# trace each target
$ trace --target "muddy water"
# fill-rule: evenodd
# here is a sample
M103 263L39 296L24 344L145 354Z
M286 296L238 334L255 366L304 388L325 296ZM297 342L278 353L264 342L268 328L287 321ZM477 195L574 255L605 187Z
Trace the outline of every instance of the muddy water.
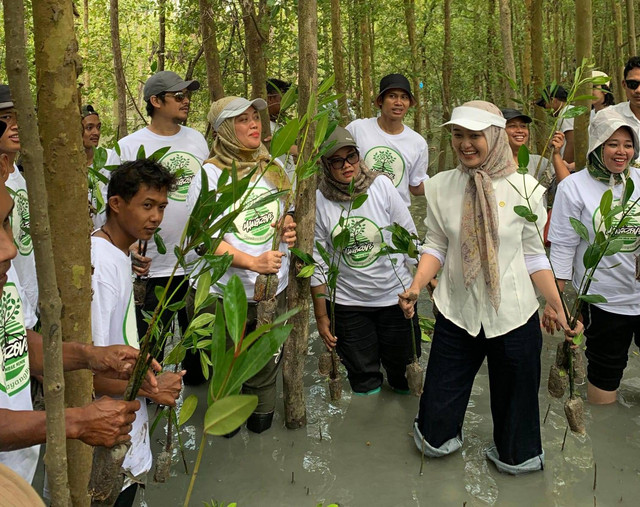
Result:
M425 460L420 475L421 459L411 434L411 425L419 404L416 398L394 394L386 385L379 394L368 397L352 396L345 378L343 400L334 404L329 402L327 382L316 373L317 357L322 350L316 330L312 334L304 379L308 421L306 428L294 431L284 429L282 400L277 405L274 427L261 435L251 434L244 428L232 439L209 436L191 502L194 507L213 500L226 503L236 501L240 507L270 506L313 507L319 504L337 503L341 506L418 506L463 505L588 506L637 505L640 493L640 359L634 345L620 392L619 403L606 407L586 406L588 436L578 437L568 432L562 449L566 425L561 401L550 398L546 391L546 377L559 339L545 336L543 351L543 385L540 390L541 418L548 411L542 432L546 461L545 471L515 478L500 474L484 457L484 450L491 442L492 431L486 366L482 367L475 382L464 426L466 438L462 451L440 460ZM152 507L182 505L190 480L175 455L171 480L165 484L150 484L140 497L141 504ZM184 432L187 460L192 471L201 435L198 422L203 420L204 406L200 406ZM159 429L152 439L155 454L160 451L162 436ZM185 395L196 392L202 401L206 399L204 388L187 388ZM423 215L423 204L419 200L412 208L415 218ZM422 363L426 365L430 345L424 343ZM424 303L420 313L429 314Z

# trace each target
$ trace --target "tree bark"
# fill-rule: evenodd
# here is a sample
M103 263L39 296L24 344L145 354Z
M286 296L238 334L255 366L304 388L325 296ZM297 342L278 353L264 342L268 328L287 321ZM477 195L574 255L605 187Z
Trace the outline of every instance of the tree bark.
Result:
M544 86L544 57L542 32L543 20L543 0L532 0L531 5L531 11L530 15L532 28L531 41L532 69L532 84L534 96L539 97ZM536 144L537 152L542 153L544 149L546 140L545 133L545 113L543 109L539 107L534 107L534 117L535 119L533 132Z
M524 44L522 50L522 63L521 67L522 77L522 96L525 100L523 106L524 112L528 115L531 107L529 100L527 100L531 95L531 76L532 72L531 65L532 56L531 53L531 36L532 30L530 13L531 11L532 0L525 0L524 33Z
M83 22L84 38L85 54L85 58L89 57L88 56L87 51L90 45L89 38L89 0L83 0ZM84 84L85 88L89 88L91 83L90 82L90 75L87 69L84 73Z
M268 43L269 31L269 8L266 0L258 0L258 5L252 0L241 0L240 2L245 33L246 48L251 75L251 98L266 98L266 82L267 78L266 69L266 59L264 50ZM270 132L270 124L268 110L266 109L260 113L262 126L263 137L268 136Z
M553 2L553 5L551 13L552 19L552 37L553 43L550 45L551 55L551 75L552 79L559 83L561 80L561 62L560 35L560 6L558 2Z
M371 73L371 50L369 34L369 29L366 12L370 5L363 0L358 0L357 9L359 23L361 67L362 73L362 118L368 118L372 116L372 96Z
M450 86L452 70L451 28L451 0L443 0L444 31L442 77L442 101L443 123L450 119L450 105L451 101L450 90ZM448 144L448 137L445 130L442 127L441 132L438 168L438 172L444 171L446 167L446 156Z
M44 153L44 175L49 201L49 220L53 250L48 251L49 256L53 253L58 291L62 300L61 329L64 341L91 343L90 305L91 301L91 272L89 230L86 199L88 194L86 160L82 143L80 109L77 91L78 56L71 2L67 0L39 0L34 3L34 33L39 131ZM69 441L69 479L72 484L72 498L75 505L88 505L87 488L91 465L91 448L78 441ZM67 406L75 407L88 404L92 399L92 374L86 370L65 374L65 398ZM60 466L57 462L50 470Z
M576 45L576 62L579 66L584 60L592 62L592 4L591 0L576 0L575 7ZM586 166L586 154L588 150L589 141L588 128L590 117L589 112L575 118L574 131L574 159L576 168L580 169ZM592 84L585 84L578 88L577 95L590 95L592 88ZM585 106L590 109L591 104L591 100L587 99L581 101L577 101L576 105L581 106ZM588 70L582 77L590 77L592 71Z
M511 21L511 12L509 0L499 0L500 19L501 27L501 35L503 51L503 57L504 71L507 77L516 82L516 72L512 38ZM505 101L510 107L514 106L515 90L510 86L509 82L505 78L504 89Z
M286 428L293 429L304 427L307 423L303 376L308 344L309 304L310 282L309 278L296 278L301 266L297 260L291 263L287 293L289 309L298 308L299 312L289 321L293 324L292 333L284 345L283 370L283 384ZM299 74L299 101L298 108L300 112L306 111L311 96L317 89L317 0L298 0ZM316 179L315 175L298 182L296 190L296 219L299 236L297 247L306 252L313 253L313 232L315 225L316 201L315 197ZM312 123L302 154L303 160L310 158L313 152L313 140L315 136L315 125Z
M217 29L214 14L214 6L213 2L218 0L199 0L200 14L200 24L204 49L205 60L206 64L207 78L210 100L214 101L224 97L224 91L220 64L220 60L217 39Z
M414 130L421 134L422 126L422 121L421 95L419 85L420 81L419 77L420 73L420 60L418 52L418 48L416 38L415 2L416 0L404 0L404 5L405 19L407 27L408 37L411 51L412 67L412 79L413 93L416 100L414 116Z
M338 99L338 107L341 118L341 125L345 125L349 120L344 69L344 59L342 43L342 34L340 12L340 0L331 0L331 23L332 45L332 54L333 66L335 77L335 90L337 94L341 95Z
M620 2L617 0L611 0L611 5L614 16L614 23L612 28L614 33L613 50L614 48L614 61L613 65L614 75L612 81L614 96L616 103L618 103L626 100L624 91L622 87L623 74L622 70L624 66L622 48L623 44L622 23L622 14Z
M634 1L638 0L626 0L627 27L627 31L628 45L629 46L628 53L630 55L637 55L636 37L635 26L635 14Z
M113 55L117 102L117 129L116 138L120 139L128 135L127 124L126 97L126 84L123 66L122 55L119 34L119 7L118 0L110 0L110 7L109 11L110 17L110 30L112 51Z
M158 4L159 16L159 37L157 67L158 72L165 70L165 53L166 31L166 0L159 0Z

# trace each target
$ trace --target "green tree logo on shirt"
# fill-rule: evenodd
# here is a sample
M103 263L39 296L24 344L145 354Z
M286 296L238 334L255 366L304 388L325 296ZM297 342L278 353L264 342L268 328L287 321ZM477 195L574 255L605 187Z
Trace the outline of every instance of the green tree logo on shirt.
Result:
M201 169L201 165L197 159L191 154L186 152L174 151L166 154L158 161L173 174L177 177L178 181L175 190L169 195L169 199L176 201L184 202L186 199L190 183L193 178Z
M352 216L346 222L345 226L349 231L350 235L349 242L342 253L343 258L346 264L351 267L357 269L369 266L376 261L382 240L382 233L379 227L372 221L366 217ZM332 236L334 237L341 231L337 225L332 232Z
M2 306L0 310L0 348L2 352L2 358L1 365L4 373L0 378L0 390L11 396L16 394L29 385L29 378L30 374L28 360L28 352L26 332L22 312L22 303L14 283L7 282L2 293Z
M612 234L619 235L624 241L624 245L620 251L623 252L634 252L640 248L640 222L637 217L640 215L640 205L635 204L633 211L629 215L629 223L624 227L619 229L618 224L622 211L614 218L611 231L606 231L605 234L607 237ZM594 210L593 221L594 230L597 231L602 221L602 217L599 206ZM620 205L620 199L613 199L612 208Z
M396 187L399 186L404 177L405 171L405 162L399 152L387 146L376 146L368 151L364 159L365 164L372 170L383 173L390 177Z
M280 204L278 200L272 202L262 206L250 208L251 204L255 202L271 192L266 187L254 187L251 192L245 204L245 210L241 212L234 222L236 229L234 233L236 238L245 243L253 245L261 245L273 240L274 228L270 225L279 219L278 213Z
M11 219L11 224L15 243L20 255L25 256L29 255L33 250L33 245L30 233L30 217L28 200L26 191L23 189L18 189L17 191L9 190L14 200L14 207Z

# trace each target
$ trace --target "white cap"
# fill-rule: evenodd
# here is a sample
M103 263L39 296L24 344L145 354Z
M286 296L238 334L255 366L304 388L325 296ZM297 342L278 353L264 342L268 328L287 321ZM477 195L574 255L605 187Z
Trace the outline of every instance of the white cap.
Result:
M632 161L639 157L640 141L636 130L625 117L609 107L602 110L595 115L589 126L589 148L587 153L587 157L599 146L606 142L619 128L626 127L631 132L634 149L634 155Z
M594 69L591 73L591 76L594 77L605 77L609 78L609 81L608 81L603 85L610 86L610 79L609 76L605 73L601 71L595 70ZM596 86L600 86L602 85L598 85Z
M266 101L261 98L257 98L251 101L243 97L239 97L228 103L218 115L212 126L215 131L217 131L225 119L233 118L238 116L245 112L249 107L253 106L258 111L262 111L268 107Z
M440 126L453 125L457 125L473 131L481 131L491 126L495 126L501 128L505 128L506 124L505 118L501 116L478 108L466 106L459 106L454 109L451 116L451 120Z

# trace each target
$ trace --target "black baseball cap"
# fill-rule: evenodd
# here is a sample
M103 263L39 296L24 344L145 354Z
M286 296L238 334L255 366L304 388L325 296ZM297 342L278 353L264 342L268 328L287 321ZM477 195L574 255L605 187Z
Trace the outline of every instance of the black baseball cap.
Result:
M516 109L510 108L505 108L500 110L507 121L516 118L522 118L525 123L532 123L532 118L521 111Z
M380 90L378 95L376 98L376 102L383 96L386 91L393 89L401 89L407 92L410 97L411 101L411 105L414 105L416 102L415 98L411 92L411 88L409 80L405 76L401 74L390 74L383 77L380 82Z
M0 84L0 109L4 109L14 107L14 103L11 97L9 86L6 84Z
M177 92L186 89L192 91L198 90L200 87L200 83L195 80L184 81L177 73L170 71L161 71L150 77L145 83L143 97L146 102L153 96L165 92Z
M566 101L568 97L568 94L565 88L560 85L556 85L553 89L551 86L546 86L542 95L535 103L537 105L541 107L545 107L546 101L545 97L548 97L549 99L556 98L561 101Z
M96 115L99 116L98 112L94 109L92 105L88 104L87 105L83 105L81 109L81 115L82 119L92 115Z

